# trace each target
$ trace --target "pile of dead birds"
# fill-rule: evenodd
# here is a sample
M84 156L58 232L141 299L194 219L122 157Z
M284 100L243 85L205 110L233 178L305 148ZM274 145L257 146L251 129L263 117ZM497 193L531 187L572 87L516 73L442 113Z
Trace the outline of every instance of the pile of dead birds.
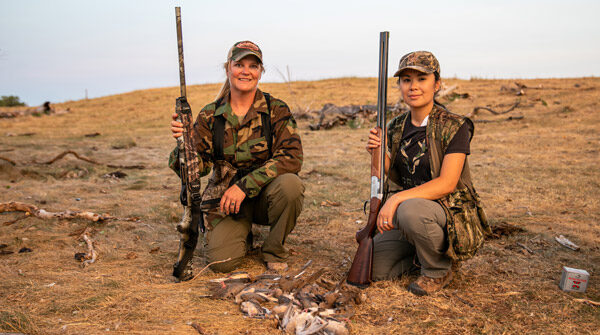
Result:
M294 274L278 274L266 273L256 276L252 276L244 272L231 273L228 277L210 280L213 292L209 297L216 299L222 299L233 300L239 307L242 313L247 317L278 320L278 328L289 334L307 335L314 334L341 335L349 333L347 321L354 313L354 305L363 303L366 299L366 294L356 287L347 285L343 281L337 283L322 277L327 272L323 267L310 275L306 272L313 261L309 261L304 267Z

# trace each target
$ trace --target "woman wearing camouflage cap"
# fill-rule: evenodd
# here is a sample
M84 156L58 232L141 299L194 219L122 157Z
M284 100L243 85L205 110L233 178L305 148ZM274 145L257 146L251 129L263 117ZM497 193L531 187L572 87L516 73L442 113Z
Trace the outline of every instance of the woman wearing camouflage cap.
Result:
M467 158L474 129L473 122L467 118L450 112L434 98L441 86L440 69L439 63L432 53L425 51L410 52L401 58L398 70L395 74L404 101L411 109L391 120L387 126L387 140L386 171L388 178L386 197L377 220L378 233L374 238L373 267L373 280L393 279L421 268L420 275L407 289L417 295L426 295L440 290L452 282L452 262L470 258L482 244L484 234L490 232L479 198L472 184ZM367 151L379 148L381 142L377 132L373 128L369 134Z
M213 262L231 259L230 261L214 264L211 269L222 272L228 272L239 266L251 243L251 224L256 223L270 226L270 232L262 247L262 255L270 270L283 270L288 266L285 262L289 252L283 245L287 236L295 226L297 218L302 208L304 187L297 174L300 170L303 156L302 146L295 121L287 105L281 100L274 98L258 89L258 83L264 70L262 50L254 43L247 40L233 44L224 66L227 77L221 90L215 101L205 106L199 114L193 128L193 136L200 163L202 175L207 175L212 168L213 172L202 195L202 207L206 217L205 250L208 261ZM176 138L182 135L182 124L172 120L172 133ZM170 165L175 171L179 171L177 148L170 157Z

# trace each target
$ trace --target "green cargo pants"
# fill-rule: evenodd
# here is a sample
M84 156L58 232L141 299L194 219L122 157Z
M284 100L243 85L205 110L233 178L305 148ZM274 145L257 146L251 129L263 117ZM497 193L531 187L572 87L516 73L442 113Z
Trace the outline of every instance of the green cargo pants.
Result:
M216 225L212 230L208 230L205 234L205 249L208 263L232 258L230 261L212 265L210 269L220 272L230 272L240 265L247 250L247 237L251 231L252 223L270 226L270 231L262 247L262 254L265 262L283 262L289 256L289 252L283 245L288 235L295 226L297 218L302 210L304 195L304 187L299 177L294 174L284 174L277 177L262 190L258 196L244 199L238 214L228 216Z
M418 269L417 259L421 267L421 274L433 278L443 277L450 269L452 264L451 260L445 253L448 246L447 238L445 233L446 217L444 210L437 202L419 198L413 198L405 201L398 206L393 221L393 229L376 235L373 239L374 243L372 279L378 280L394 279Z

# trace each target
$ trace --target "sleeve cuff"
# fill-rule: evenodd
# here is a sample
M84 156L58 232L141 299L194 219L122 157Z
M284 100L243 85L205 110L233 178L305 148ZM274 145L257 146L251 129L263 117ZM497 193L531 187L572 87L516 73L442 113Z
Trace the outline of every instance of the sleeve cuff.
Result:
M260 192L260 190L252 189L253 188L248 188L247 189L245 179L246 181L247 176L244 177L235 183L245 194L247 198L252 198L259 194Z

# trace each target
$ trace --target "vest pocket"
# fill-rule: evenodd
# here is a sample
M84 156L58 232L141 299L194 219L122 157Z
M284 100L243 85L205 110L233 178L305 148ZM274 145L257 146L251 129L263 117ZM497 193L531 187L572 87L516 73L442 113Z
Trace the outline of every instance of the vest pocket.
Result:
M449 243L448 254L451 258L458 260L463 260L471 258L481 246L484 241L484 233L481 222L479 211L480 207L477 204L476 200L472 198L468 190L464 189L455 191L444 199L443 204L446 208L449 221L447 226Z

